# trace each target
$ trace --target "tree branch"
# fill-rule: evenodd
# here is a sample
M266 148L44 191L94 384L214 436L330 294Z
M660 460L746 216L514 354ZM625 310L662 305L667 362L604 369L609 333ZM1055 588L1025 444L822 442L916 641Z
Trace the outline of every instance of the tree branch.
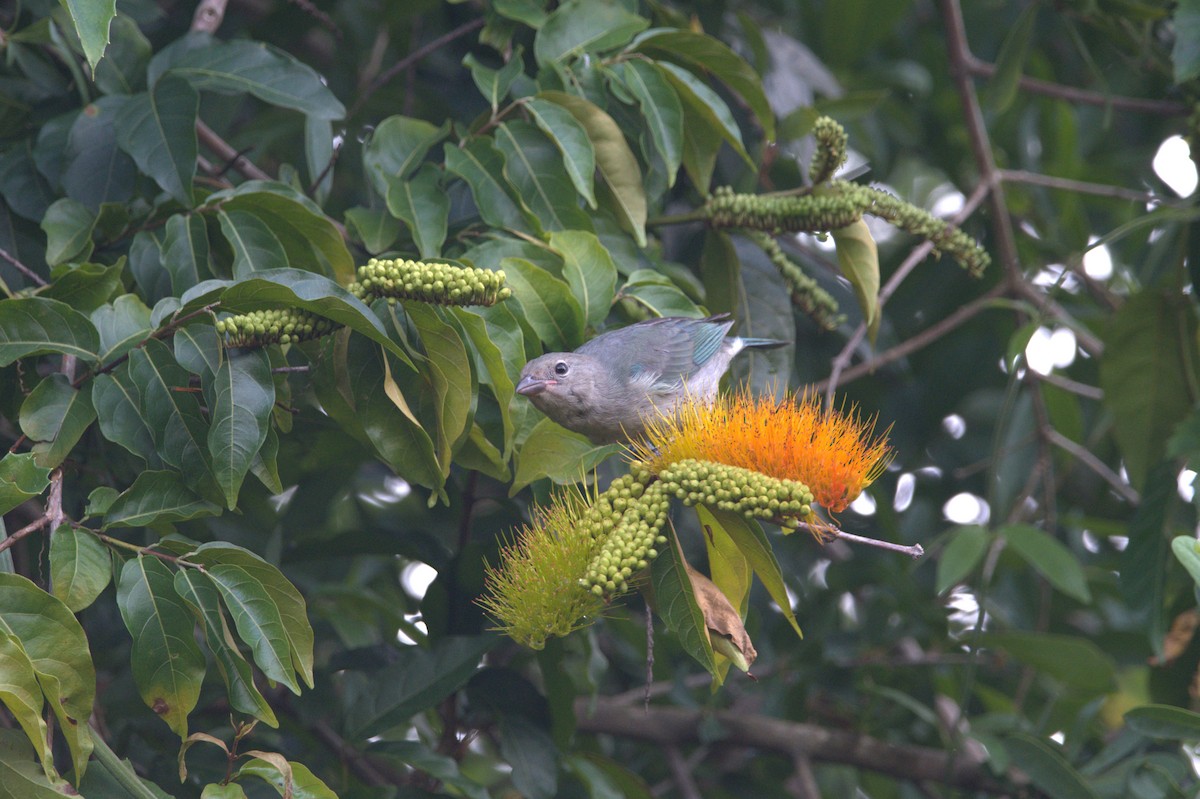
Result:
M1021 170L1001 169L997 171L999 179L1005 182L1012 182L1124 200L1140 203L1163 203L1165 199L1152 193L1133 190L1122 187L1057 177Z
M15 532L0 542L0 552L7 550L24 538L48 525L50 519L48 515L43 515L38 519Z
M9 262L15 268L36 285L40 286L44 286L48 285L47 281L8 252L8 251L0 247L0 257Z
M1082 104L1169 116L1182 116L1190 113L1190 108L1185 104L1176 102L1107 94L1078 88L1026 76L1021 76L1018 84L1020 88L1033 93ZM968 54L965 64L971 74L983 77L990 77L996 73L996 66Z
M729 711L706 712L672 707L654 706L646 710L599 697L590 711L591 698L576 699L575 708L579 731L607 734L649 742L665 747L700 743L701 729L712 729L705 717L715 719L726 736L721 741L727 745L747 746L796 758L803 757L816 761L846 764L905 780L937 782L960 789L1001 793L1011 791L1011 786L994 781L980 760L966 752L951 752L915 745L890 743L846 730L827 729L817 725Z

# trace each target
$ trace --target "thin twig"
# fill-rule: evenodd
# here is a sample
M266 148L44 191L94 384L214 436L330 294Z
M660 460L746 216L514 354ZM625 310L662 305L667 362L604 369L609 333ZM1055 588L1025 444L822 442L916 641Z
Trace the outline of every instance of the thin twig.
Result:
M48 525L50 521L49 515L44 515L38 519L13 533L0 542L0 553L14 546L17 542Z
M398 61L376 78L358 98L348 113L347 118L353 118L371 96L395 77L405 71L412 64L447 44L484 26L486 20L481 17L464 24L429 42Z
M1049 429L1045 432L1049 441L1069 453L1107 482L1118 494L1130 504L1135 506L1140 503L1140 497L1137 491L1122 479L1098 458L1095 454L1053 429Z
M1048 374L1042 374L1031 369L1026 371L1027 378L1052 385L1061 389L1085 398L1098 401L1103 399L1103 390L1098 387L1073 380L1064 376L1052 373Z
M181 317L177 317L165 326L157 330L137 344L134 348L92 372L86 373L72 382L72 388L78 388L88 379L97 375L109 373L128 360L130 353L135 349L142 349L149 341L168 337L184 324L194 318L210 313L220 305L219 301L204 306Z
M198 137L201 143L216 155L218 159L226 162L246 178L256 180L271 180L270 175L263 171L227 142L201 120L197 118L196 125Z
M27 278L38 286L44 286L48 285L47 281L8 252L8 251L0 247L0 257L7 261Z
M918 559L924 556L924 549L920 544L904 545L850 533L837 528L829 528L801 523L798 528L807 530L817 537L830 537L908 555L914 559Z
M1164 198L1149 192L1137 191L1123 187L1051 176L1022 170L999 169L996 174L1003 181L1044 187L1147 204L1164 202Z
M691 774L691 770L679 750L677 746L666 746L664 752L679 794L684 799L702 799L703 795Z

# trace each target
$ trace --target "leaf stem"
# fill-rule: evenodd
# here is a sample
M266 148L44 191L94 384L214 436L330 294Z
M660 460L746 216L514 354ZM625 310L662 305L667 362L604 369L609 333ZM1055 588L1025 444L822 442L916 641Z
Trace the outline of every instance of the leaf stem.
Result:
M96 759L115 780L127 791L129 796L135 799L159 799L156 795L137 775L129 763L121 759L109 746L93 724L92 731L92 739L94 744L93 753Z
M136 345L133 349L142 349L149 341L168 337L187 322L197 317L210 313L221 305L219 301L204 306L181 317L174 318L166 325L152 333ZM72 382L72 388L78 388L88 379L95 376L111 372L127 361L130 355L130 350L112 361L91 372L86 373Z

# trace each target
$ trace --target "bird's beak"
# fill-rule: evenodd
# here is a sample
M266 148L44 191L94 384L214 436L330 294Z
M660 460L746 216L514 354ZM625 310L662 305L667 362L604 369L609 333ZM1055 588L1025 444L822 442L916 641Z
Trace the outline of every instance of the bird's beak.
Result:
M538 379L530 375L526 375L520 380L515 389L517 393L527 396L531 396L539 394L545 390L548 386L557 384L557 381L553 380Z

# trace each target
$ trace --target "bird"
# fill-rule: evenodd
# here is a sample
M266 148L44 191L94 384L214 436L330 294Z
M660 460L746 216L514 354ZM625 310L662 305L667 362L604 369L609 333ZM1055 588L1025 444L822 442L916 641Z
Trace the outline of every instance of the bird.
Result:
M688 398L711 404L715 397L719 382L736 354L747 348L775 348L789 343L781 340L727 335L734 322L727 313L703 318L663 317L646 320L600 334L572 352L552 352L528 361L514 390L529 399L536 408L562 427L583 434L595 444L626 443L640 439L648 422L671 413Z

